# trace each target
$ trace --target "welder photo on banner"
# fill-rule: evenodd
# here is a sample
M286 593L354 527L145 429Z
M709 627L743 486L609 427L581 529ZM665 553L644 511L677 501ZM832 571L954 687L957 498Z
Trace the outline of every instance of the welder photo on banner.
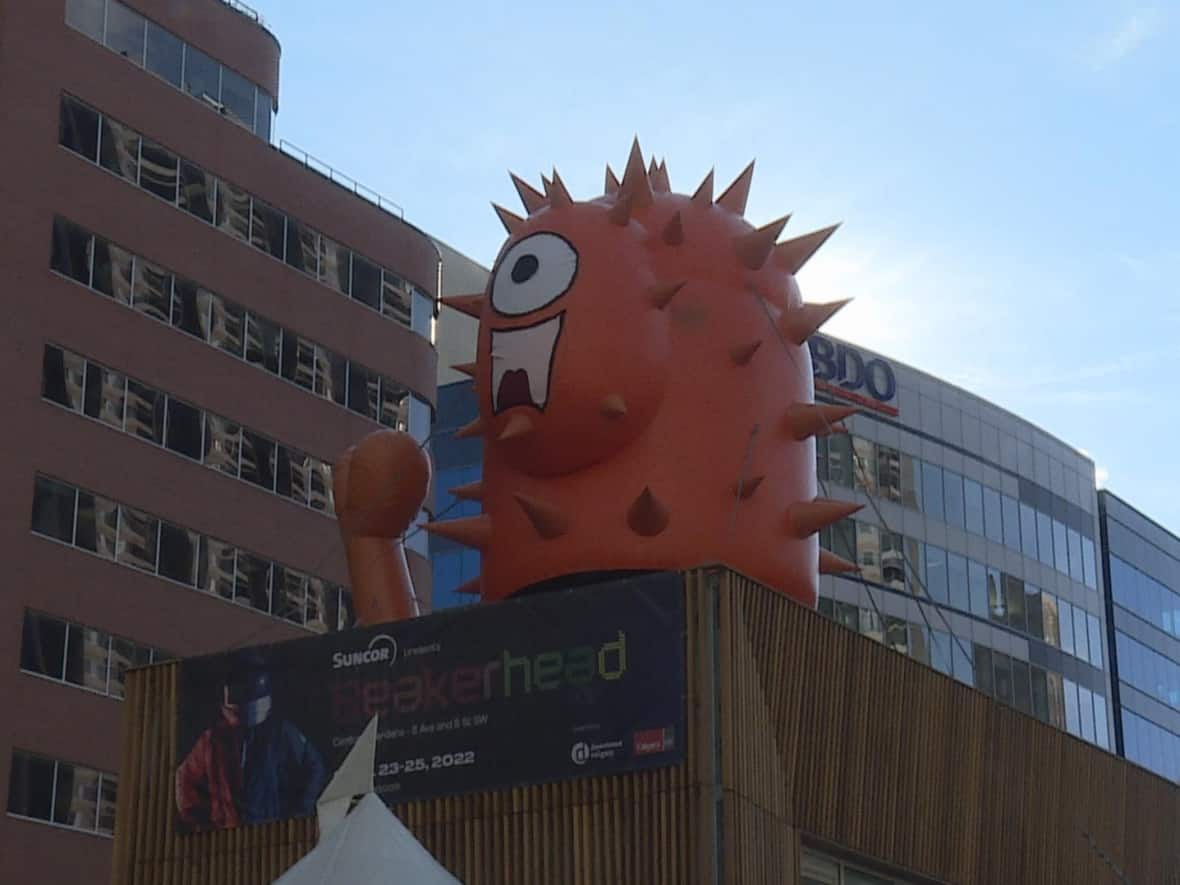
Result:
M175 782L176 805L181 825L190 830L216 829L310 815L328 776L321 753L275 702L271 668L262 652L254 650L237 655L223 681L209 689L217 692L216 698L206 698L207 722L178 767Z

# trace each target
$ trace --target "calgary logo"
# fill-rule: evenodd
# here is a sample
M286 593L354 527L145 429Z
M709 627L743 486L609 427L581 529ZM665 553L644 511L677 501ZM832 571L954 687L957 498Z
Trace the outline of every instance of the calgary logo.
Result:
M335 652L332 656L332 669L348 668L381 662L387 662L391 667L397 659L398 647L396 640L386 634L379 634L372 639L364 650L348 652Z

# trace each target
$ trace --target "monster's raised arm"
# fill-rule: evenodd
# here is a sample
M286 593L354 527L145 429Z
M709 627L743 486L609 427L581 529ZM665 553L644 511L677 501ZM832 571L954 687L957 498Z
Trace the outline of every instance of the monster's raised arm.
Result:
M346 550L358 623L366 625L415 617L420 613L406 559L402 538L421 508L429 487L431 472L429 459L416 441L407 434L394 431L378 431L368 436L341 456L336 463L333 488L338 519Z

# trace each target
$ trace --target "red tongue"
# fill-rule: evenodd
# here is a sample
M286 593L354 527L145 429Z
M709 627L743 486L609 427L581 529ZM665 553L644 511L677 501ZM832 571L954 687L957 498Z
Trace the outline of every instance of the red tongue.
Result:
M520 369L506 371L502 377L498 392L498 411L502 411L517 405L533 405L533 401L531 396L527 371Z

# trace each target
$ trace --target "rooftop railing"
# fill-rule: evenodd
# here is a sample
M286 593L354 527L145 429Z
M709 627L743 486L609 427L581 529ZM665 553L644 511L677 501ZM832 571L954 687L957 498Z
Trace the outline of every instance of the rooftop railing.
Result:
M283 152L308 168L320 174L339 186L343 187L388 213L404 221L404 211L403 207L372 189L360 183L304 150L286 140L280 139L279 146Z

